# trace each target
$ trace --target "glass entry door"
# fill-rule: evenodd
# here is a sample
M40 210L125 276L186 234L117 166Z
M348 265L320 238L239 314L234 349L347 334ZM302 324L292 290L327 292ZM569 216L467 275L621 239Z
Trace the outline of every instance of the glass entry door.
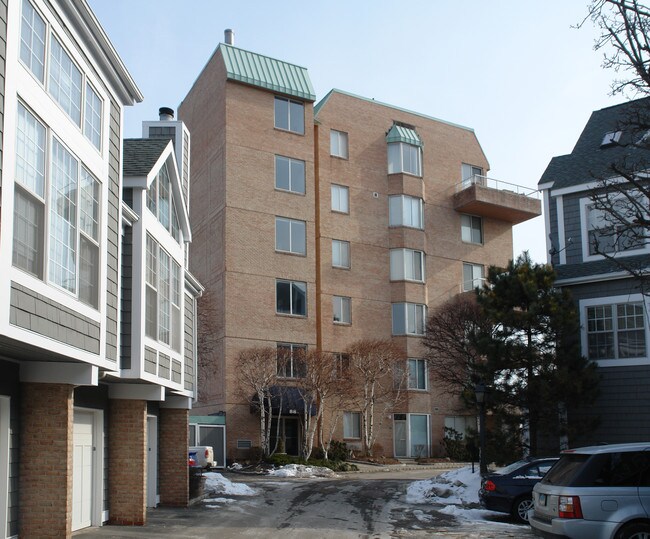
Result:
M394 451L395 457L407 457L407 429L406 414L394 414Z

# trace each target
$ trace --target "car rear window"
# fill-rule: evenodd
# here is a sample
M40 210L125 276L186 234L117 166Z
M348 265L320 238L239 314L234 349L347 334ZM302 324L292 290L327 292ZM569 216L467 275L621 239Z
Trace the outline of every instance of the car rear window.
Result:
M552 485L567 486L571 484L573 480L581 469L584 463L589 459L590 455L572 454L561 455L559 460L542 479L542 483Z

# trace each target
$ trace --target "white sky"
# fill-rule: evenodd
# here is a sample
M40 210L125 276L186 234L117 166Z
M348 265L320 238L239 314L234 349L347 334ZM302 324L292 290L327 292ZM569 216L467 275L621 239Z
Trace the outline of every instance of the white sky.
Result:
M222 38L226 27L235 30L235 46L307 67L319 101L333 87L473 128L491 164L489 177L534 188L552 156L570 153L591 111L622 102L624 98L609 96L609 84L615 73L601 69L602 54L592 50L596 32L590 21L580 30L570 28L582 20L587 10L587 0L548 0L541 2L514 0L466 0L459 2L436 0L330 0L326 2L249 0L88 0L143 94L144 102L126 110L124 136L141 137L141 121L157 119L159 106L177 108ZM546 241L542 216L514 228L514 256L528 249L534 261L546 262Z

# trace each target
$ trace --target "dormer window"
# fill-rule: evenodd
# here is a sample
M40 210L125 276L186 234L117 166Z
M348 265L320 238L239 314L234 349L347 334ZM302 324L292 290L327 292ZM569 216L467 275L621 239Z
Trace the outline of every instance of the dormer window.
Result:
M617 144L619 141L622 134L621 130L616 131L611 131L606 133L603 138L601 143L601 147L604 147Z
M164 164L148 189L147 198L147 207L157 218L163 227L169 231L176 241L180 241L180 228L177 211L173 197L169 172L166 164Z
M388 144L388 174L403 173L411 174L415 176L422 177L422 166L421 162L422 156L422 142L416 131L413 129L394 124L386 135L386 140Z

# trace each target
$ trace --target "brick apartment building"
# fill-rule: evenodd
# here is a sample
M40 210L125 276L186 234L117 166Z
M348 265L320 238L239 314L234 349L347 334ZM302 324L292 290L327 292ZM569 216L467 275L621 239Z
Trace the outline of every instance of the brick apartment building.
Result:
M355 340L390 337L408 356L409 380L407 402L386 422L378 439L384 454L407 458L439 454L445 424L463 431L475 419L437 391L427 372L421 343L427 312L456 294L478 287L488 264L505 265L512 255L512 225L540 215L540 201L523 193L521 188L486 178L489 164L472 129L334 89L317 104L307 69L221 43L179 107L179 116L192 131L192 204L193 256L189 264L214 301L214 352L195 407L201 413L226 412L229 458L246 458L246 447L259 445L259 422L236 383L237 357L242 350L255 346L276 346L291 353L311 347L340 354ZM336 438L360 448L359 411L348 410ZM287 452L297 452L300 426L295 414L282 417ZM290 362L280 373L288 384L302 375Z
M5 0L0 2L1 115L0 314L0 538L70 537L74 530L106 523L137 525L146 522L146 508L159 504L184 505L188 504L187 427L195 383L195 301L202 288L186 269L186 252L190 237L183 147L184 126L167 118L145 127L145 136L163 140L121 141L123 108L142 100L141 94L85 0Z

